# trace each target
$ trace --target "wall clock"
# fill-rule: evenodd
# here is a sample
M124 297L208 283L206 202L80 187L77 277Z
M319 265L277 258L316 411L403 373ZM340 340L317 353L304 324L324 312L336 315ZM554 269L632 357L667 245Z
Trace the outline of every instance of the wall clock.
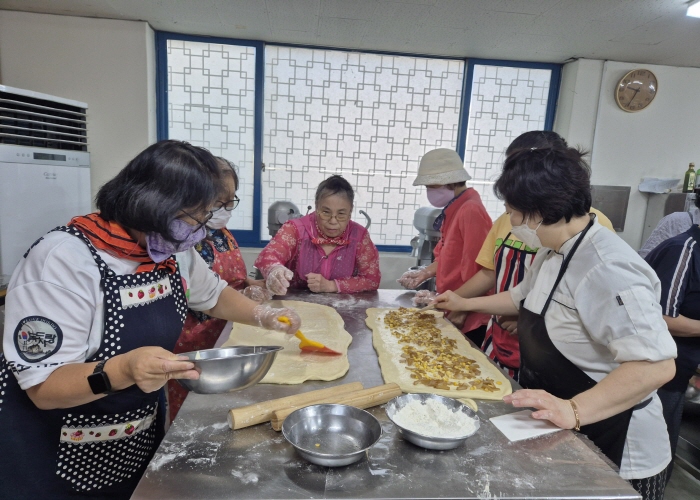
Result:
M615 98L616 102L621 109L627 112L636 112L646 108L652 102L658 91L658 82L656 77L650 70L644 69L636 69L629 72L620 79L615 88Z

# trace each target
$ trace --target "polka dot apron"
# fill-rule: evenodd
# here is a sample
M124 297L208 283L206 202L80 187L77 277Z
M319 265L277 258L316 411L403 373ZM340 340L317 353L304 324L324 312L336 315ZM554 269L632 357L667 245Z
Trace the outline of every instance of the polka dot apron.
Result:
M159 406L160 391L145 393L135 386L81 406L57 410L39 410L19 386L3 355L0 359L0 380L3 394L0 398L0 440L2 450L25 450L10 457L0 457L0 485L18 492L17 497L58 499L91 496L99 498L129 498L162 438L162 410ZM160 346L171 351L181 331L188 308L179 271L169 274L163 270L127 275L116 275L100 257L91 242L79 231L69 226L55 229L77 236L86 243L99 269L104 297L104 329L101 347L87 362L99 361L145 346Z

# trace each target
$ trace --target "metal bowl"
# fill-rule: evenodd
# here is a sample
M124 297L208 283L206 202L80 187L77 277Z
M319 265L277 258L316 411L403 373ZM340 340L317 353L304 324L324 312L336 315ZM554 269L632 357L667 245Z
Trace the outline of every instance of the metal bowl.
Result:
M199 350L180 354L188 357L194 364L200 375L198 380L177 379L179 383L187 389L198 394L213 394L237 391L247 388L257 383L266 375L272 364L278 351L283 350L282 346L235 346L216 349Z
M466 405L454 399L426 393L419 394L405 394L397 397L388 402L386 406L386 414L406 440L424 448L439 450L446 450L455 448L463 444L467 439L478 431L480 425L480 421L475 412ZM459 411L467 415L475 421L475 431L465 436L445 438L447 437L434 437L421 434L405 428L398 424L394 420L394 414L412 401L419 401L424 404L428 399L433 399L438 401L454 411Z
M283 435L296 449L301 456L310 462L320 465L331 467L344 466L360 460L371 447L380 439L382 432L381 425L377 419L368 412L354 407L337 404L319 404L305 407L291 413L284 421L282 428Z

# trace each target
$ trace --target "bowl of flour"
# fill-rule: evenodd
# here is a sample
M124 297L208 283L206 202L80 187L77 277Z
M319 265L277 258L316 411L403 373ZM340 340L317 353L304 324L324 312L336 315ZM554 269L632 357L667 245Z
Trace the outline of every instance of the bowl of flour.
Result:
M479 419L474 411L464 404L454 399L431 394L424 394L406 394L395 398L387 403L386 408L387 415L405 439L414 444L428 449L445 450L455 448L463 444L468 438L476 433L480 425Z

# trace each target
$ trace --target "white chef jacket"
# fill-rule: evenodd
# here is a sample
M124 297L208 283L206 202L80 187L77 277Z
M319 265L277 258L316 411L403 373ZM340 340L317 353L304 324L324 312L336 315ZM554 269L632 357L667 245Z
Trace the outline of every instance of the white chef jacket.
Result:
M559 351L594 380L599 381L624 361L658 361L676 358L676 346L663 319L659 301L661 289L660 282L652 268L618 236L604 228L596 221L585 236L575 253L555 293L545 316L545 322L550 338ZM619 474L626 479L639 479L652 476L662 471L671 460L670 445L660 402L654 391L651 403L632 414ZM578 239L578 235L565 242L559 252L544 248L539 250L523 281L511 290L512 299L518 309L522 299L527 310L540 314L557 277L564 258Z
M25 390L46 380L55 369L64 364L84 362L96 353L102 341L104 312L104 294L100 286L100 273L89 249L80 238L57 230L48 234L20 261L11 278L6 299L3 350L8 362L23 369L14 371L21 388ZM40 316L57 324L62 333L61 346L42 363L28 363L20 358L14 344L15 329L22 320L31 316ZM216 273L212 272L193 248L183 254L192 254L185 264L178 262L188 290L188 307L195 310L208 310L217 303L220 293L227 285ZM97 248L98 254L117 275L132 274L141 263L119 258Z

